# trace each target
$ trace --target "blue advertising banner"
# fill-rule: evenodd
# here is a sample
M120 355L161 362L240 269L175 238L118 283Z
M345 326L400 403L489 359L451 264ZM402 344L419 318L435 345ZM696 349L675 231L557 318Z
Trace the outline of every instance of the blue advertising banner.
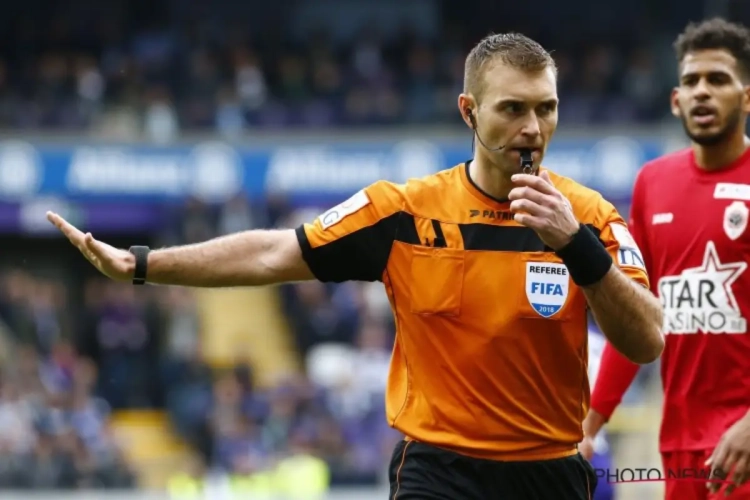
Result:
M124 207L134 215L133 205L140 205L139 221L154 220L150 215L158 205L195 197L211 202L222 202L241 192L258 201L273 193L284 193L293 205L311 204L322 207L340 202L364 186L382 179L401 182L452 167L472 157L468 139L439 141L405 139L400 141L362 142L283 143L257 147L231 145L219 142L201 142L189 146L169 147L91 143L54 144L9 140L0 143L0 222L12 219L8 209L36 214L44 202L52 199L74 205L93 213L116 213ZM624 136L609 136L601 139L557 140L551 145L544 162L545 166L599 191L613 202L628 201L637 171L644 163L665 153L667 145L661 138L638 140Z

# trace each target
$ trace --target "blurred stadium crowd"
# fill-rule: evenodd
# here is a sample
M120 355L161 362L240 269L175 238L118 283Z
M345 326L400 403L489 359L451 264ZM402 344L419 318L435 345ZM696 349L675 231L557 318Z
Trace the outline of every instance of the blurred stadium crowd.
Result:
M666 98L674 80L670 43L689 17L700 18L703 2L695 0L608 2L577 0L575 9L567 2L457 2L417 2L406 23L373 22L352 28L352 36L336 35L336 27L299 29L303 2L280 0L269 3L218 1L114 1L104 10L94 1L74 0L62 8L47 0L14 3L0 25L0 128L16 131L54 131L122 139L146 137L164 143L192 130L232 135L254 130L296 127L456 124L456 95L461 91L465 51L486 32L513 29L535 36L554 52L560 71L561 119L564 126L660 122L669 112ZM326 460L333 484L375 484L381 475L399 435L386 426L383 394L394 329L387 298L378 284L327 285L308 283L279 287L283 308L308 375L267 388L257 386L251 366L212 371L200 351L202 324L190 289L119 287L96 277L81 284L83 301L71 301L74 291L57 282L40 277L20 263L0 273L0 354L0 488L136 487L137 479L123 458L109 425L110 412L133 408L166 408L177 431L198 451L205 472L246 474L295 454L309 453ZM255 206L241 197L212 208L193 201L182 208L160 240L162 244L189 243L244 229L294 226L317 215L319 211L294 212L279 198ZM239 8L255 9L256 18L232 15ZM650 375L647 371L628 397L634 399ZM348 21L311 16L308 24Z
M252 367L241 363L227 370L212 370L201 354L202 323L190 290L172 287L139 289L94 278L86 280L81 308L74 305L66 286L17 268L0 273L0 330L2 334L2 391L0 395L0 423L5 431L0 436L0 488L135 487L137 483L118 451L118 443L109 430L108 417L112 410L166 408L178 433L191 444L202 459L200 473L241 476L273 468L278 461L300 452L324 459L331 485L377 485L394 445L401 436L387 426L384 416L384 389L394 330L387 297L377 284L350 284L332 287L313 282L281 287L282 303L298 349L308 369L309 377L291 377L270 388L257 388ZM164 242L185 243L249 228L294 224L307 213L255 210L239 199L218 210L196 203L189 204L172 230L163 235Z
M553 51L559 67L562 123L571 124L656 122L669 115L666 97L674 81L671 39L688 15L699 16L704 2L698 0L649 2L645 0L608 4L579 0L575 9L549 2L540 8L515 4L491 6L486 2L411 2L412 15L394 16L393 26L376 17L358 17L348 36L333 36L355 6L343 1L338 18L320 19L336 8L336 2L322 2L312 13L290 0L265 4L261 22L237 15L238 3L175 2L135 2L125 9L120 1L103 10L81 0L62 11L48 0L37 0L17 6L19 18L8 23L0 50L0 128L92 130L102 133L129 135L142 128L155 140L170 140L182 130L217 131L231 135L253 128L458 123L455 100L462 88L464 56L470 47L489 30L517 29L537 38ZM671 3L680 10L665 17ZM36 17L40 9L51 14L42 18ZM361 10L373 4L365 1Z

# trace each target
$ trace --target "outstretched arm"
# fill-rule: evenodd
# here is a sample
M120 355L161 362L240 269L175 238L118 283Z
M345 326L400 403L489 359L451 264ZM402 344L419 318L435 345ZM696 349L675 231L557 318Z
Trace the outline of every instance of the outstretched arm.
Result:
M339 282L352 280L369 281L379 280L386 266L396 231L403 199L403 187L385 182L378 182L359 192L346 201L324 213L311 224L305 224L294 230L258 230L242 232L196 244L156 250L149 253L146 278L149 283L202 287L258 286L315 279L326 282ZM134 275L136 259L129 251L116 248L95 239L90 233L85 234L56 214L48 213L47 217L100 272L116 281L131 281Z
M155 250L148 255L148 279L149 283L202 287L258 286L291 281L312 280L314 276L303 258L300 246L294 231L294 230L245 231L195 244ZM50 212L47 217L100 272L117 281L131 281L135 268L135 257L128 251L116 248L96 239L89 233L85 234L56 214Z
M310 280L315 278L303 258L294 230L289 230L259 230L242 232L192 245L157 250L149 253L148 272L148 281L154 283L201 287L257 286L288 282ZM131 277L135 264L132 258L129 270Z

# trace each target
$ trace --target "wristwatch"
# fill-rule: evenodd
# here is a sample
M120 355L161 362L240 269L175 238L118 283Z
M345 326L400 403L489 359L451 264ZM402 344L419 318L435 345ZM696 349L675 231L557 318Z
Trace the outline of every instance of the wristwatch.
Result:
M143 285L146 283L147 273L148 256L151 250L146 246L131 246L128 251L135 256L135 268L132 283L134 285Z

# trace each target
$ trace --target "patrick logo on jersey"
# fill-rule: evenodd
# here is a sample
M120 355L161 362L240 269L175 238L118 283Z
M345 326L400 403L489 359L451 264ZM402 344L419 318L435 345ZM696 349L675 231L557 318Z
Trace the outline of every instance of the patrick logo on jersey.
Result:
M664 308L664 330L666 334L722 333L733 334L744 334L747 330L746 320L742 317L732 288L733 284L747 268L748 264L744 262L724 263L720 262L714 243L709 241L706 247L702 264L696 268L685 269L679 276L664 276L658 283L659 296Z

